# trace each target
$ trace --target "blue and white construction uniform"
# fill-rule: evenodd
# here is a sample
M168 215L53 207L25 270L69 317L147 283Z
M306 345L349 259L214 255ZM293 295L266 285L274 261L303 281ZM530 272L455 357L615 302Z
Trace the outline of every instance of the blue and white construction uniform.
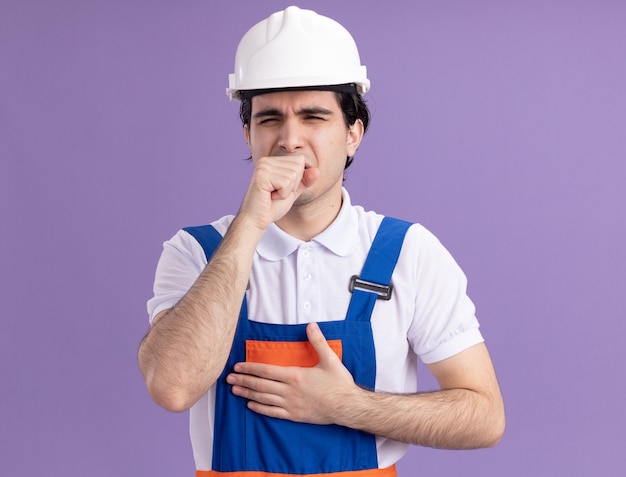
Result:
M396 231L383 240L393 242L400 236L401 251L391 279L393 289L390 300L375 300L372 313L354 310L369 300L350 302L353 296L348 289L352 276L371 273L363 267L384 217L351 205L348 193L344 189L342 207L336 220L323 232L307 243L286 234L274 224L267 230L258 246L231 356L226 369L249 356L266 356L265 343L291 348L293 342L306 342L305 325L316 320L329 341L338 343L343 362L360 385L380 391L405 393L416 392L417 355L427 364L443 360L482 341L472 303L467 296L465 276L439 241L421 225L410 225L402 242L404 227L400 221L384 220ZM217 475L221 472L264 471L276 474L307 475L326 473L357 472L372 468L386 469L394 465L406 451L407 444L335 426L314 426L269 418L255 414L245 408L245 400L234 396L223 381L225 375L191 408L190 431L198 475ZM151 318L161 311L173 307L186 292L206 265L206 254L200 243L206 228L182 230L166 243L157 271L154 297L147 303ZM217 241L225 232L234 217L228 216L213 223ZM307 428L312 428L318 439L306 440ZM385 260L370 268L376 274ZM357 290L354 295L370 294ZM383 252L393 247L385 245Z

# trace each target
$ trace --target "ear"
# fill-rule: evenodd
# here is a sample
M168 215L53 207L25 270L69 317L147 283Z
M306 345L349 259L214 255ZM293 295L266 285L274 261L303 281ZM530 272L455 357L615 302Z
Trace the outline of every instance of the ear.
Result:
M349 157L354 156L359 146L364 134L364 127L362 121L358 118L353 125L349 126L348 130L347 141L347 151Z
M244 125L243 128L244 138L247 144L249 149L251 149L250 136L249 125Z

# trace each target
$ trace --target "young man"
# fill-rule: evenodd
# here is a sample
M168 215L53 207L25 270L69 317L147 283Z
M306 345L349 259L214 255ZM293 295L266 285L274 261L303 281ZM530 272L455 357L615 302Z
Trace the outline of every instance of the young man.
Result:
M148 304L152 326L139 348L139 363L151 396L160 405L175 412L191 409L190 430L198 476L239 475L259 476L336 474L346 476L395 476L395 464L411 444L453 449L492 446L498 442L504 429L504 409L496 377L466 290L465 276L442 245L422 226L388 218L352 205L343 184L344 171L358 148L370 118L361 96L370 86L352 37L341 25L314 12L291 7L252 27L239 44L228 94L242 101L241 114L253 164L252 176L238 213L205 226L183 229L166 243L156 274L155 294ZM440 384L440 392L416 393L416 358L420 355Z

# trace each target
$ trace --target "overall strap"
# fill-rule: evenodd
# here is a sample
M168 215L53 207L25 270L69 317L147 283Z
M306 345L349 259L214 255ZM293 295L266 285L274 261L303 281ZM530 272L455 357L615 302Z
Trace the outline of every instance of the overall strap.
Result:
M360 275L352 278L350 288L352 295L346 318L348 320L369 321L377 298L390 299L392 290L391 285L391 278L400 253L406 232L412 223L389 217L384 217L378 230L371 247Z
M204 250L208 262L222 239L222 237L220 233L211 225L202 225L204 226L187 227L183 229L195 238Z
M195 238L202 247L208 262L217 248L223 237L213 226L209 225L182 228ZM240 316L247 317L247 301L244 295Z

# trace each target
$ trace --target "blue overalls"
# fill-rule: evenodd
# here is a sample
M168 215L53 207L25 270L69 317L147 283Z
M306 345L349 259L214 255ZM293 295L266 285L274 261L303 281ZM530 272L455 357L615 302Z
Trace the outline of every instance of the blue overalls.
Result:
M231 352L224 370L216 384L216 397L212 471L198 471L196 476L267 477L301 475L314 476L335 473L341 477L382 477L395 476L395 466L385 469L378 469L375 435L336 425L316 425L272 418L255 413L247 408L245 399L233 395L225 379L237 362L249 361L306 366L317 364L317 355L307 340L305 324L288 325L259 323L248 319L246 298L244 297ZM375 350L370 319L377 298L389 299L391 294L390 282L409 223L385 216L375 237L359 277L353 277L350 286L352 297L345 319L319 323L322 332L358 384L367 389L374 389L376 374ZM185 228L202 246L209 260L222 237L212 226Z

